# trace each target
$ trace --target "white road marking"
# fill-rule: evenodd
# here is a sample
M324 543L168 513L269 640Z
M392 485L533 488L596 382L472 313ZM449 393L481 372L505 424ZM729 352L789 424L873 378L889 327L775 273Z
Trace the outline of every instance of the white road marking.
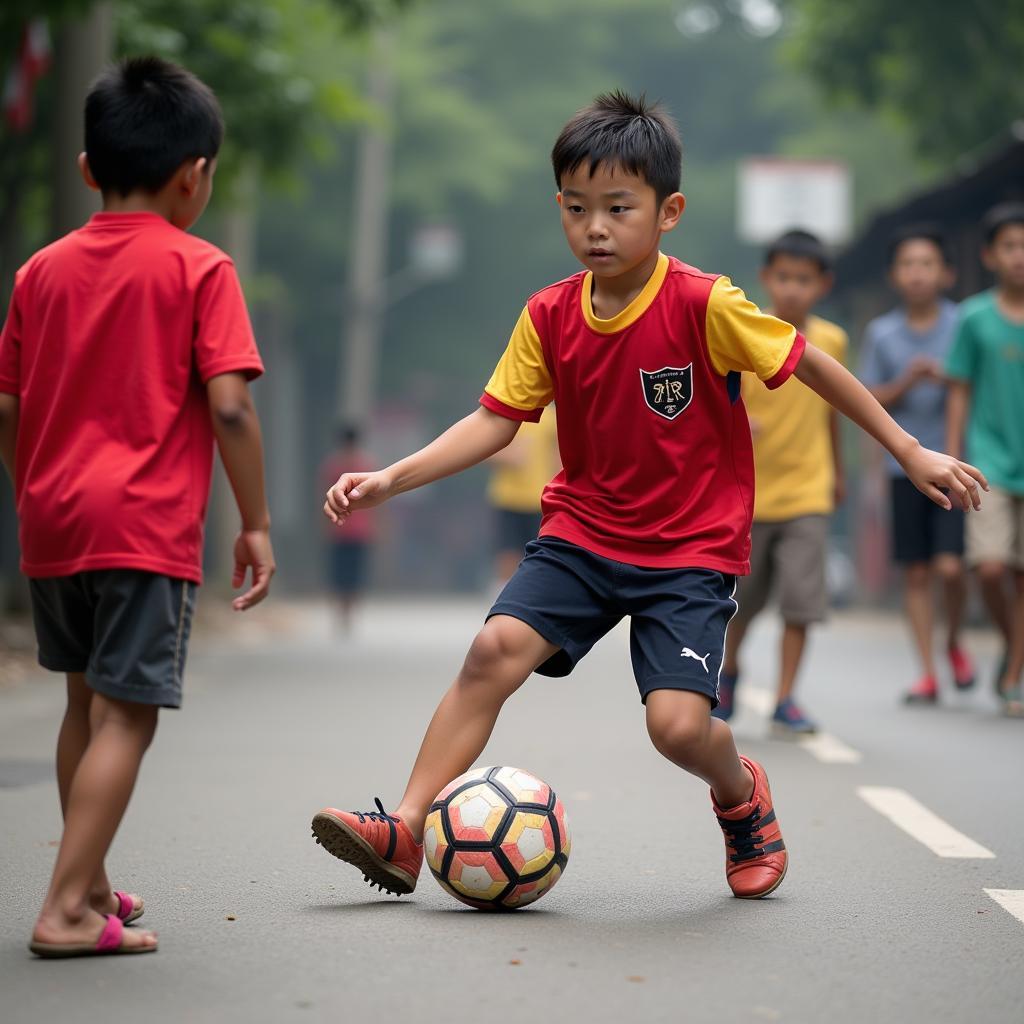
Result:
M775 711L775 699L773 694L764 688L738 686L736 692L736 700L743 707L761 716L769 716Z
M825 763L842 764L852 764L859 763L862 759L862 754L829 733L821 732L799 739L799 745L820 761Z
M994 859L995 854L957 830L936 815L905 791L897 788L862 786L857 788L858 795L870 806L940 857L968 859Z
M850 747L836 737L828 733L818 733L798 739L799 744L818 760L824 763L845 764L859 763L862 759L861 753ZM737 687L736 698L741 707L761 717L768 717L775 711L775 698L773 693L761 687Z
M1007 911L1024 924L1024 890L1003 890L984 888L984 892Z

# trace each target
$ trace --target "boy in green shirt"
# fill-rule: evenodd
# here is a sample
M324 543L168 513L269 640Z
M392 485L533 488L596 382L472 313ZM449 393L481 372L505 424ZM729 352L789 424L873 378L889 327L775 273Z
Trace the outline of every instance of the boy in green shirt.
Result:
M968 563L976 568L986 605L1005 642L1005 650L995 683L1008 715L1024 716L1021 681L1024 664L1024 203L1008 201L990 210L983 222L984 242L983 259L996 278L995 288L972 297L963 304L957 334L946 367L951 383L948 405L947 449L958 458L966 435L967 454L989 479L991 490L982 510L967 517L966 545ZM1014 590L1012 599L1007 588L1008 569L1013 574Z

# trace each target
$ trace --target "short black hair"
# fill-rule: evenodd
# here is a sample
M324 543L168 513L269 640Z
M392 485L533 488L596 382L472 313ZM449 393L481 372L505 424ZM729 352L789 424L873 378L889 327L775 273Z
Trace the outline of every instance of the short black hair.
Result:
M891 267L895 260L901 246L910 241L926 241L934 244L939 251L945 264L950 267L954 262L952 248L948 234L939 224L932 222L922 222L902 225L893 231L887 243L887 263Z
M832 260L828 250L820 238L808 231L801 229L791 229L780 235L767 247L764 258L764 267L770 266L777 257L786 256L811 260L816 264L822 273L830 273L832 269Z
M218 153L225 131L220 107L214 93L190 72L172 63L151 56L126 59L105 70L95 80L85 101L85 150L91 173L102 191L127 195L138 190L154 193L162 188L185 161L204 157L211 161Z
M561 189L562 176L589 162L591 176L601 164L617 166L628 172L642 177L655 191L659 203L680 188L682 147L678 129L669 114L657 103L649 102L644 95L636 98L617 90L597 96L591 104L578 112L563 128L554 145L551 156L556 183Z
M990 209L984 216L982 220L982 228L985 245L991 245L1000 231L1004 228L1013 225L1024 225L1024 202L1016 201L1008 201L999 204Z

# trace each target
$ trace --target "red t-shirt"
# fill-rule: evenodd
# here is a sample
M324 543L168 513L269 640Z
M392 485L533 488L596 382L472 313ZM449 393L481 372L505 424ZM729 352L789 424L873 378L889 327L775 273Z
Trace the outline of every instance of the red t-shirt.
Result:
M201 582L203 528L211 478L214 438L205 385L213 376L238 371L253 379L263 370L234 266L226 254L151 213L99 213L84 226L37 253L18 272L7 320L0 338L0 390L20 398L15 481L23 571L29 577L63 576L94 569L133 568Z
M514 419L537 419L544 405L554 400L563 469L543 492L541 535L560 537L609 558L642 567L701 567L736 575L748 572L754 475L748 419L739 396L739 372L752 371L771 388L787 380L803 353L804 340L792 326L761 312L727 278L708 274L662 255L652 276L636 299L613 319L598 319L592 308L592 275L581 273L536 293L529 301L480 401L486 408Z

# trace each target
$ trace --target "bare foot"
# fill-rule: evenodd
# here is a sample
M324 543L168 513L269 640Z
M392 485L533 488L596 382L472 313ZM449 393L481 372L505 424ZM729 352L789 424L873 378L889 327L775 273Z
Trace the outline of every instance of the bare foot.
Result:
M50 944L81 943L93 944L98 941L106 923L104 915L90 908L80 919L74 920L62 915L44 911L37 920L32 936L32 941ZM135 947L156 947L158 941L156 932L138 929L125 929L123 933L122 946L126 948Z
M90 897L89 904L92 909L103 915L113 914L117 915L120 910L120 902L111 889L104 892L93 893ZM140 914L144 909L144 900L136 894L128 894L133 903L133 913Z

